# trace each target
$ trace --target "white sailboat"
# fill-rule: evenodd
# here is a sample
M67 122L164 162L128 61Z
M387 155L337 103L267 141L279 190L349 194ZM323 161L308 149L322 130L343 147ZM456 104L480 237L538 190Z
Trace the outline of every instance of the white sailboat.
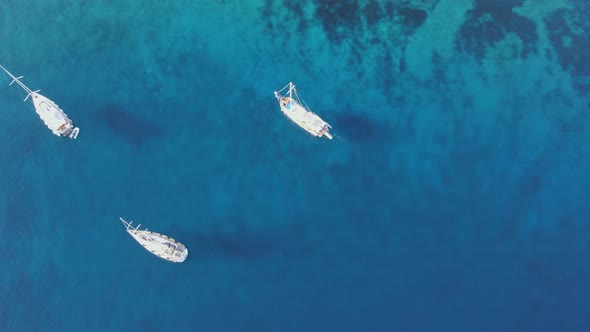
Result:
M40 117L46 126L56 135L62 137L67 137L74 139L78 136L80 129L74 126L72 121L67 116L64 111L59 108L59 106L48 98L38 93L40 90L33 91L19 80L24 76L16 77L7 70L0 64L0 68L6 72L12 79L11 85L15 82L28 93L24 100L25 102L30 96L34 105L36 112Z
M275 96L279 102L282 112L291 120L311 134L317 137L327 137L328 139L332 139L332 135L328 131L332 128L329 124L320 118L317 114L313 113L310 109L300 97L292 82L288 82L290 83L280 90L274 92ZM288 89L285 95L281 95L282 91Z
M146 230L139 230L140 224L136 227L132 227L130 222L125 221L123 218L119 218L125 226L128 233L147 250L156 255L164 259L177 263L184 262L188 255L188 250L184 245L165 235L164 235Z

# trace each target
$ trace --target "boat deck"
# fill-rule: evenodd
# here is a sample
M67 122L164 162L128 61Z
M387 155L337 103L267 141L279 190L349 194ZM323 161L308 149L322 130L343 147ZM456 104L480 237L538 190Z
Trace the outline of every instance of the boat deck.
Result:
M327 129L331 126L313 112L307 110L294 100L287 97L283 97L280 102L282 111L293 121L299 125L307 131L316 136L321 136L326 133Z
M183 262L186 258L188 254L187 248L182 244L164 235L158 233L147 231L140 231L128 230L129 232L141 245L154 254L162 258L175 262Z
M73 123L61 109L57 105L47 98L34 92L31 96L37 113L48 128L57 136L66 136L74 129Z
M68 136L72 139L74 139L78 136L79 128L75 128L72 121L67 116L60 107L48 98L38 93L41 90L33 91L19 80L24 76L16 77L0 64L0 68L13 79L9 86L16 82L27 94L27 97L23 100L26 101L30 96L34 105L36 113L38 114L46 126L56 135L62 137Z

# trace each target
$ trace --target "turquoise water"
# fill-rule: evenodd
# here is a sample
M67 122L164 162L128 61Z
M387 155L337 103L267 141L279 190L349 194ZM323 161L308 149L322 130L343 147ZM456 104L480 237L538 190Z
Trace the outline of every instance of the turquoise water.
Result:
M0 63L61 106L81 129L78 140L58 139L41 123L30 103L23 103L24 94L4 74L0 88L2 185L0 191L0 299L1 331L147 331L179 329L198 331L589 331L589 193L590 86L589 37L590 5L580 0L286 1L52 1L7 0L0 10ZM333 141L312 137L283 116L272 93L292 80L309 106L333 127ZM190 249L188 260L180 265L166 262L142 249L124 230L120 216L177 239Z

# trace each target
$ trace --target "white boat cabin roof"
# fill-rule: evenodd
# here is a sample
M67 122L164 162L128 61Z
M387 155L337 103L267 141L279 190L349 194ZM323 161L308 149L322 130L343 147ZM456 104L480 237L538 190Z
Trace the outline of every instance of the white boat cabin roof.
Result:
M54 130L58 130L65 124L70 124L71 120L54 104L44 97L36 93L32 94L33 101L35 105L39 115L45 123L49 128Z

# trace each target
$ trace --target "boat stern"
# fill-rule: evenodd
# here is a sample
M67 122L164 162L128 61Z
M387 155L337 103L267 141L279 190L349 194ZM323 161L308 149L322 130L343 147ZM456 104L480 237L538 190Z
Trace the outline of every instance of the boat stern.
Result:
M178 262L181 263L185 261L188 256L188 249L185 248L185 249L180 258Z

